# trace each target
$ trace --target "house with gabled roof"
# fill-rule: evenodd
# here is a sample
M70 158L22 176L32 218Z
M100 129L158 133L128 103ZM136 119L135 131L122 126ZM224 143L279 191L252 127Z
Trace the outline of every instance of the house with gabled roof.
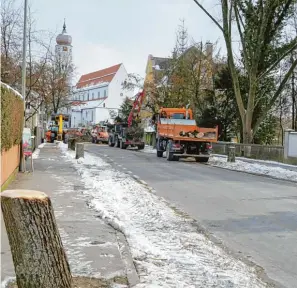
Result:
M105 121L111 121L115 114L116 116L125 97L133 97L133 91L127 91L123 89L122 84L124 81L128 79L128 74L123 64L122 63L104 69L82 75L76 85L72 95L71 116L71 127L90 126Z

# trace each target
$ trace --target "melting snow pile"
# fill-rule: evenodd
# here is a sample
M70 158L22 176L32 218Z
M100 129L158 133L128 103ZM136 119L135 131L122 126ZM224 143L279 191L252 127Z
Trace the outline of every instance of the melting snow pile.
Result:
M43 143L39 145L37 149L36 148L32 155L32 158L35 159L39 158L40 150L40 149L44 147L46 143Z
M275 178L288 180L295 181L297 182L297 172L286 169L279 167L270 167L262 164L254 163L249 163L242 161L238 160L234 163L227 162L227 159L225 158L218 157L212 156L209 161L209 164L213 166L225 168L233 170L251 173L262 175L266 175Z
M290 170L289 165L287 165L289 169L267 165L265 165L265 161L267 164L272 163L277 166L277 162L268 161L260 160L261 161L255 160L255 163L249 163L236 159L236 162L234 163L227 162L227 158L221 157L211 156L209 161L209 165L217 167L250 173L262 175L266 175L271 177L293 181L297 181L297 171ZM154 149L150 146L146 146L142 152L146 153L155 154L157 149Z
M92 198L90 205L99 212L100 216L115 227L125 233L130 246L132 255L136 264L140 277L140 283L136 288L145 287L248 287L267 287L257 277L255 269L248 266L242 262L233 258L222 249L216 246L203 235L198 232L192 220L183 218L173 211L163 199L156 196L145 187L126 174L115 170L107 163L98 157L85 153L85 159L73 160L74 153L66 151L66 146L62 144L60 146L66 155L71 158L85 184L86 190L83 192L89 194Z

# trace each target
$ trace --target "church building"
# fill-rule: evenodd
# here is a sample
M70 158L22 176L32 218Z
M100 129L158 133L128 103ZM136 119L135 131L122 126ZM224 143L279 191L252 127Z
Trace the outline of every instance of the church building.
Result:
M111 122L118 114L119 109L125 98L126 97L132 98L134 92L125 90L122 87L123 82L128 79L128 74L123 64L121 63L104 69L82 75L77 83L72 96L71 119L71 127L76 127L89 126L107 121Z

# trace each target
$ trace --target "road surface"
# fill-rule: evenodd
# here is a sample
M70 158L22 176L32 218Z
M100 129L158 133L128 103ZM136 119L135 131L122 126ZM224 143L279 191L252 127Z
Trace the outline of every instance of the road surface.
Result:
M117 164L122 165L118 168L137 176L156 190L157 195L161 196L181 209L207 228L215 237L221 239L225 245L238 254L263 267L270 278L280 284L279 287L297 288L297 185L294 183L217 168L192 162L170 162L163 158L157 158L155 154L146 153L130 150L123 150L106 146L92 145L86 145L86 151L103 157L108 156Z

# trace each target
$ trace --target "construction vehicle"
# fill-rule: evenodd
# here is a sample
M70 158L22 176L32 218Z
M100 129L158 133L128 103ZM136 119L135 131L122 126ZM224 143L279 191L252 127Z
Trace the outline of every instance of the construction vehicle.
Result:
M58 130L56 136L56 140L61 141L62 139L64 123L63 121L69 122L69 115L65 114L55 114L51 116L51 120L56 122L56 126L58 126Z
M212 143L217 142L218 136L218 127L212 128L206 128L198 127L195 120L193 118L193 114L192 110L187 108L161 108L158 114L154 117L157 128L157 140L156 138L157 157L163 157L163 153L166 152L166 157L168 161L177 161L181 158L193 157L198 162L208 162L212 149Z
M126 149L129 146L133 147L137 147L139 150L144 149L145 145L142 139L143 137L143 130L139 129L133 129L133 127L128 127L128 123L116 123L118 124L114 124L112 129L111 129L109 133L108 144L111 148L112 147L114 146L122 149Z
M108 143L109 135L107 130L107 126L105 125L101 125L96 127L97 132L97 136L96 143Z
M133 106L130 112L126 123L121 122L119 123L115 123L111 129L110 129L108 141L108 145L111 147L115 146L125 150L129 146L136 147L140 150L145 148L145 142L143 141L144 129L139 127L140 120L139 115L144 97L144 90L143 92L138 93L133 104Z

